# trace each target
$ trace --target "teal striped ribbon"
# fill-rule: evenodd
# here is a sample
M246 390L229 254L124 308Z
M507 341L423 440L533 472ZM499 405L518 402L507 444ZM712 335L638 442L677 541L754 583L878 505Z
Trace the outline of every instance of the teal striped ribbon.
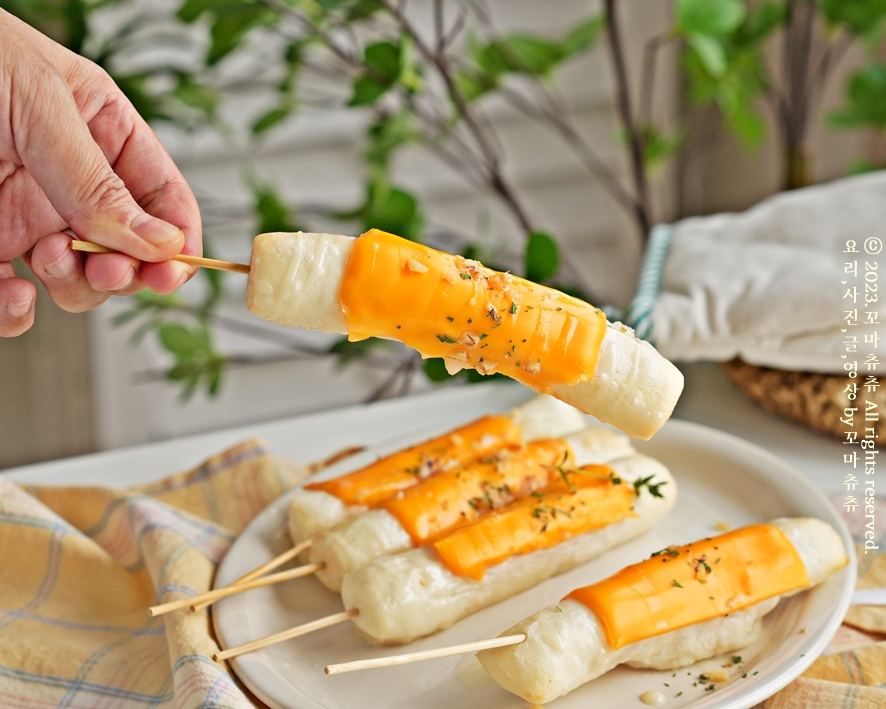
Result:
M654 307L660 293L663 267L667 256L672 236L672 226L668 224L659 224L652 228L647 242L646 249L641 266L636 294L623 315L623 322L635 330L638 337L651 341L653 328L652 317Z

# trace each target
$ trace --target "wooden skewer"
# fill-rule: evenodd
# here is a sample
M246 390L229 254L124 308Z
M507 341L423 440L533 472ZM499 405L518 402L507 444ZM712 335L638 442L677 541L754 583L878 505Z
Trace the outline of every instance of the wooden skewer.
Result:
M240 273L249 274L249 265L201 257L179 254L172 259L194 266ZM72 250L94 253L119 253L114 250L95 243L77 240L74 240L71 245Z
M400 655L362 660L326 666L324 670L325 674L330 675L362 670L399 665L447 657L460 654L466 654L478 652L482 650L519 644L526 640L526 635L521 633L513 635L430 650L410 653Z
M196 602L213 601L249 590L266 586L312 574L324 568L325 564L310 564L274 574L255 579L237 586L229 586L204 593L198 596L169 602L148 608L148 616L154 617L177 610L187 608Z
M307 466L307 473L313 474L325 469L340 461L359 453L365 450L365 446L353 446L342 449L325 459L312 463Z
M288 630L213 654L212 660L219 661L234 657L306 634L340 623L357 616L359 612L358 609L351 609L297 626Z
M228 584L225 588L241 585L261 576L289 561L311 546L313 540L306 540L249 573ZM365 446L352 446L341 450L322 460L314 462L307 466L308 474L314 474L334 464L365 450ZM200 596L191 599L193 603L190 607L190 612L196 612L211 605L215 600L198 600Z
M260 577L284 564L298 556L302 552L310 547L313 540L309 539L295 546L266 563L239 578L222 588L230 588L241 585ZM210 600L197 600L206 594L201 594L201 596L191 598L192 604L190 607L190 612L196 612L211 605L218 599Z

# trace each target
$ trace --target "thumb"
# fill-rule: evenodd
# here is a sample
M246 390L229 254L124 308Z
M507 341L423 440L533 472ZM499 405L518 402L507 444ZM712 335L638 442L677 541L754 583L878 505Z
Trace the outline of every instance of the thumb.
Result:
M166 261L179 253L186 240L181 229L146 213L135 201L120 177L115 173L81 115L67 81L48 62L29 67L27 81L13 82L12 105L13 132L16 150L23 165L40 186L55 209L77 236L125 253L142 261Z

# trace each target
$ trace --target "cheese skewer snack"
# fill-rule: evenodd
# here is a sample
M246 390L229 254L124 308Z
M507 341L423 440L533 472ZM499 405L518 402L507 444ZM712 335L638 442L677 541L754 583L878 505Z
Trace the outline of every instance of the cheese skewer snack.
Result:
M601 428L589 428L557 439L541 439L519 447L506 448L451 471L439 473L381 503L377 508L340 523L316 538L309 553L310 562L324 567L316 576L331 590L340 592L343 576L380 556L397 553L426 544L494 510L499 509L559 479L563 468L593 464L603 464L635 453L626 437Z
M344 576L341 593L345 608L359 613L353 620L361 634L372 644L403 644L443 629L473 613L583 563L649 530L672 508L676 500L676 484L665 467L649 457L635 455L604 466L590 466L583 471L567 470L562 482L503 509L484 516L425 547L379 558Z
M230 658L351 619L368 642L376 644L403 644L443 629L466 616L576 566L646 531L671 509L677 497L674 482L666 468L649 457L635 455L606 466L590 465L579 468L562 468L561 480L504 509L493 512L421 549L381 558L345 576L342 593L346 611L216 653L214 660Z
M294 544L298 544L335 525L380 503L399 492L407 489L436 473L454 469L465 463L502 448L541 438L561 436L586 427L585 419L576 409L548 396L537 396L500 416L486 416L430 440L384 457L358 470L321 483L311 483L292 497L289 509L289 532ZM597 440L605 448L631 448L624 438L612 432L601 430Z
M469 367L483 374L502 373L541 393L548 393L636 437L648 439L666 422L682 389L682 374L650 345L641 341L624 325L607 323L602 311L558 291L484 267L476 261L449 255L374 229L359 238L317 233L277 233L258 235L253 244L246 303L255 315L280 324L344 334L354 341L374 336L402 341L426 357L442 357L451 373Z
M506 631L503 635L525 634L526 640L513 646L481 651L477 657L490 676L505 689L533 703L547 703L621 664L652 669L675 669L751 644L762 629L762 617L774 608L781 597L791 596L819 583L848 562L841 537L828 524L813 518L780 518L767 525L755 525L686 546L671 547L596 584L575 591L559 603L537 613Z

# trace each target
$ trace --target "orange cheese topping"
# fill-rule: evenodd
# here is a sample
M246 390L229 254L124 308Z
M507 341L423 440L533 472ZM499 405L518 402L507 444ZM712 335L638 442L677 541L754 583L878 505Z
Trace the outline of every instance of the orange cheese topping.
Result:
M380 506L392 514L410 535L414 544L418 546L449 531L467 524L486 512L503 507L518 498L524 497L547 484L551 475L552 466L571 463L571 451L563 439L545 439L531 442L521 448L513 447L479 459L459 470L435 475L412 488L383 502Z
M482 579L487 569L506 560L512 556L554 546L576 535L604 527L633 514L631 508L634 497L632 486L617 480L608 466L583 466L584 475L563 472L563 479L500 511L481 517L471 524L436 541L433 545L445 566L456 575Z
M502 373L542 393L555 384L571 385L592 379L606 326L605 315L593 306L555 290L482 267L478 262L455 256L373 229L356 240L347 265L340 293L340 303L352 342L374 336L399 340L420 352L423 357L443 357L451 372L468 366L483 374Z
M444 435L382 458L374 463L354 472L326 481L305 485L306 489L323 491L333 495L347 504L373 507L402 490L410 488L429 476L452 468L503 447L520 444L522 430L507 416L486 416Z
M810 586L804 564L791 543L776 526L762 524L745 527L711 539L706 539L681 547L669 547L646 561L633 565L598 583L574 591L567 596L586 605L601 622L610 645L616 649L631 643L736 611L769 598Z

